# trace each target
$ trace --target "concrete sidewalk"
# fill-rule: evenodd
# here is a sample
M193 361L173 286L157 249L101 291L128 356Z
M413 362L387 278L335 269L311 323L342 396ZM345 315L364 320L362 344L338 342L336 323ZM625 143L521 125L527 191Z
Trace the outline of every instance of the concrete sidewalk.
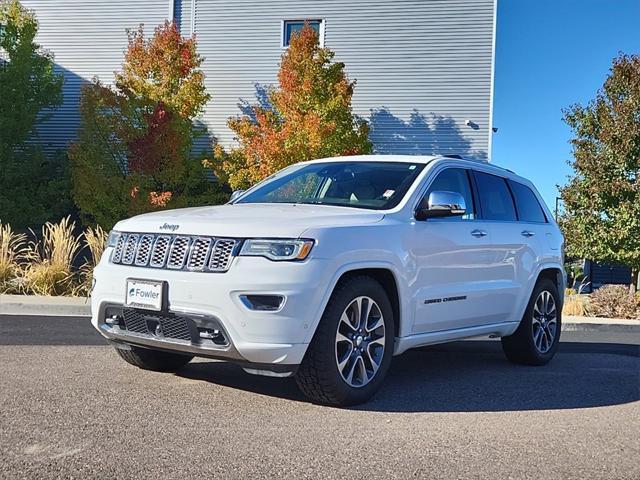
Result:
M90 307L90 300L86 298L70 297L56 297L21 295L0 295L0 315L26 315L63 317L67 316L80 317L87 317L91 316ZM633 331L640 332L640 320L613 319L590 317L566 316L563 319L563 331Z

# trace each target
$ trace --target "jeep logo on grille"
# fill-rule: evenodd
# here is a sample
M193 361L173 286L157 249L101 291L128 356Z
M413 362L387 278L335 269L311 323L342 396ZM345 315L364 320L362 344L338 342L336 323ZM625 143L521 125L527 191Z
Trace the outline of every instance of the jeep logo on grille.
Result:
M180 226L176 224L172 224L164 223L164 224L160 226L160 230L169 230L173 232L177 230L179 227Z

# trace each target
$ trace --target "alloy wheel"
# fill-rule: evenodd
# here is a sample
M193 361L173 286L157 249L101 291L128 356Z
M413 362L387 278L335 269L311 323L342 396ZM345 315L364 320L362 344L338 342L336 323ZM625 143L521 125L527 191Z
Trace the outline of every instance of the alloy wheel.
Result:
M385 325L381 309L371 297L361 296L354 299L346 308L342 314L337 328L335 346L335 355L337 367L344 381L352 387L362 387L368 384L375 376L379 369L382 362L385 348Z
M532 324L533 341L535 347L539 353L544 354L548 352L553 345L557 332L557 313L556 304L553 296L548 290L543 290L538 296L534 304Z

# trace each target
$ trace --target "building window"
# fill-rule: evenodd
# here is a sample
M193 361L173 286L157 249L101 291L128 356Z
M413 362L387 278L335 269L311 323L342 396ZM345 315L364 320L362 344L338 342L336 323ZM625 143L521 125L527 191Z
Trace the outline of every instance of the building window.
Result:
M322 47L324 43L324 23L322 20L314 19L303 19L299 20L283 20L282 37L282 46L287 47L289 46L292 35L299 32L304 26L305 22L315 30L318 36L320 46Z

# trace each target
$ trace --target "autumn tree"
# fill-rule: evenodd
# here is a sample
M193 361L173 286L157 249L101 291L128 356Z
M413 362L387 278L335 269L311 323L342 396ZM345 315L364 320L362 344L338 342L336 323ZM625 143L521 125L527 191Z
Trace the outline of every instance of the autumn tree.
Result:
M67 214L64 210L70 206L66 192L63 166L57 156L47 155L33 140L37 134L37 125L49 118L49 113L61 104L63 77L54 71L53 55L34 41L38 31L38 22L34 12L26 9L16 0L0 0L0 219L22 229L52 219L47 215Z
M242 189L293 163L330 156L363 154L371 152L371 145L368 139L368 125L353 115L351 105L355 82L349 80L344 70L344 63L334 62L334 53L327 48L319 47L317 33L307 23L299 33L292 36L289 47L282 57L277 87L270 89L268 94L269 104L252 106L253 114L230 119L227 124L235 133L239 146L226 151L219 145L214 149L216 174L235 189Z
M573 148L573 160L569 162L574 171L567 185L560 189L565 209L560 222L566 237L568 255L600 261L621 263L630 266L633 272L633 289L637 283L640 266L640 55L622 55L614 59L610 74L595 99L585 106L575 105L564 112L565 121L572 129L574 137L571 141Z
M218 188L206 179L205 170L201 162L192 158L193 139L199 132L194 124L194 118L203 112L204 107L210 97L205 90L203 73L200 69L203 59L198 53L195 38L183 38L174 24L168 22L156 28L152 38L146 39L142 26L136 32L130 32L122 71L115 74L114 86L107 86L96 80L84 87L80 105L81 123L77 141L69 148L74 188L74 198L82 214L89 220L109 228L119 219L136 214L158 209L220 202L225 199Z

